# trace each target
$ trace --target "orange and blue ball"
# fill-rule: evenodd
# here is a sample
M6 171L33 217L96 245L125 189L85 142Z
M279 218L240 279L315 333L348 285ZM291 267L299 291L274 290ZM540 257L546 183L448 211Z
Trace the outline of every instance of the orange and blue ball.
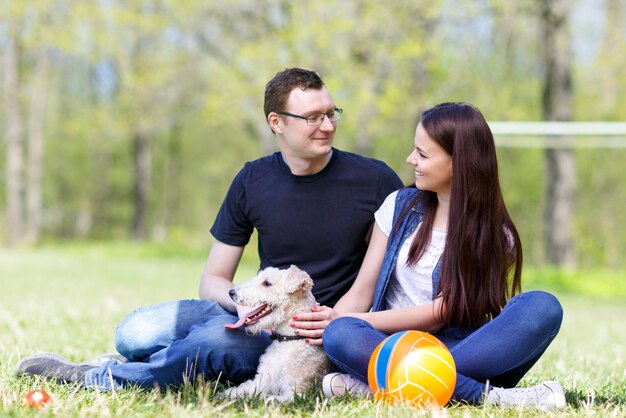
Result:
M452 397L456 382L456 368L451 354L444 344L434 336L425 332L411 330L399 332L389 336L378 345L370 358L368 370L368 380L370 388L376 399L391 403L408 403L420 409L440 408L446 405Z

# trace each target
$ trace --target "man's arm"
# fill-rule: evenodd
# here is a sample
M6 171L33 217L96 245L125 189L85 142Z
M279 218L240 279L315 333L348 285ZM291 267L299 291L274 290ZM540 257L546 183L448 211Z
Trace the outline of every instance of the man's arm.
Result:
M219 241L215 240L202 273L199 288L199 295L201 299L213 300L217 302L226 309L232 312L237 312L237 306L228 295L228 291L233 287L233 279L245 247L232 246Z

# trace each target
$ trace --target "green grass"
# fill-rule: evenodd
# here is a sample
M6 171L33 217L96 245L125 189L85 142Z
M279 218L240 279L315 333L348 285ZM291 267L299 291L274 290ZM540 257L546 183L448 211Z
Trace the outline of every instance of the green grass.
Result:
M276 416L406 417L417 415L413 408L388 406L370 400L338 399L327 401L315 390L291 404L281 405L254 400L221 401L217 395L223 389L210 382L195 382L177 390L120 390L105 392L78 389L33 377L13 378L12 369L19 359L34 352L53 351L77 362L113 350L113 334L116 324L129 312L139 306L171 300L197 297L198 280L205 258L201 251L160 246L118 243L93 245L56 245L33 250L0 250L0 416L55 416L184 417L217 416L235 417ZM542 358L520 383L526 387L551 378L560 381L566 389L567 408L555 416L626 416L626 326L622 318L626 315L626 289L623 272L562 272L546 270L527 270L524 289L543 288L556 292L565 307L565 317L561 332ZM539 412L455 405L440 412L424 412L425 416L541 416ZM33 388L45 388L55 400L45 411L24 410L20 406L22 396ZM251 256L239 271L236 281L240 281L255 274L256 266Z

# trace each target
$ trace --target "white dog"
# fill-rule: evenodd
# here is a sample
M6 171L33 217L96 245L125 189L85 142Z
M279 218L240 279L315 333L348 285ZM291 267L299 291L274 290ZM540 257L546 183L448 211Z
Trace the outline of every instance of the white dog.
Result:
M266 268L251 280L230 290L229 294L235 303L245 306L257 307L236 323L225 327L232 329L244 326L247 333L258 334L263 330L272 329L272 343L261 357L256 376L238 386L227 390L225 395L232 398L242 395L249 396L258 395L264 398L271 398L281 402L292 401L295 394L301 395L316 382L320 382L325 374L329 371L330 363L321 346L308 345L303 337L295 335L289 324L296 313L309 312L316 302L311 292L313 281L307 273L292 265L289 269Z

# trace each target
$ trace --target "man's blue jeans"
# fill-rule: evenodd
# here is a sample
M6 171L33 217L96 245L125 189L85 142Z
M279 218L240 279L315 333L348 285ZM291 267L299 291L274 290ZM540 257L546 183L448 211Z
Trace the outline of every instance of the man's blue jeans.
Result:
M221 307L218 303L204 300L183 300L144 307L129 314L117 327L115 340L118 351L129 360L127 364L111 361L87 372L85 379L86 387L97 387L104 390L127 385L136 385L144 388L178 386L201 375L207 380L229 381L237 385L255 376L260 357L271 342L267 333L256 336L247 335L243 329L227 330L224 325L238 321L237 316Z
M448 347L454 359L457 370L457 381L453 396L455 400L468 402L474 404L481 403L488 381L491 386L511 388L515 386L540 357L560 330L563 314L562 307L556 298L548 293L540 291L531 291L513 297L496 318L476 329L466 330L455 328L444 329L434 334L438 338ZM327 354L331 360L342 372L350 374L366 382L369 359L376 346L388 335L376 330L368 323L362 320L350 317L343 317L330 322L323 335L323 343Z

